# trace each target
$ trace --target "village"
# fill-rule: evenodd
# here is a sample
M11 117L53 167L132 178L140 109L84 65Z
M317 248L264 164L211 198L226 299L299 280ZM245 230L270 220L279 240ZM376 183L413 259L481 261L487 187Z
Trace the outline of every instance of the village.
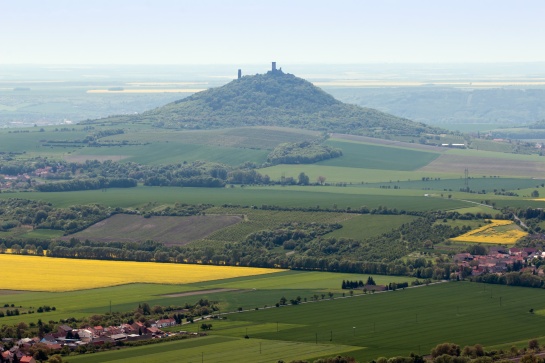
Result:
M453 261L458 267L457 275L461 278L468 276L479 276L485 274L502 274L507 272L516 271L527 272L541 276L545 276L545 272L540 267L540 262L545 256L545 252L538 249L529 247L525 248L519 248L515 247L507 248L498 246L494 246L489 248L488 254L482 255L467 253L458 253L453 256Z
M36 363L36 353L42 350L48 355L57 353L65 356L73 352L81 353L92 352L102 349L109 349L115 346L123 345L127 342L143 342L170 337L189 338L207 334L203 332L191 333L183 330L176 333L163 331L162 329L180 325L175 319L171 318L165 319L133 322L132 324L125 323L118 326L110 326L106 327L98 326L77 329L65 324L59 325L56 332L45 334L42 338L37 337L17 339L11 338L2 338L3 348L0 344L0 363ZM208 329L212 325L206 324ZM4 348L12 345L10 349Z

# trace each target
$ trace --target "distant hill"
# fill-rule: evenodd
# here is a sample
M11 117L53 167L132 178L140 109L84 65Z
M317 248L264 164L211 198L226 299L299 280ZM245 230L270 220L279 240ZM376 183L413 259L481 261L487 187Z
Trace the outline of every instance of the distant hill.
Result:
M372 109L343 103L306 80L285 73L280 70L266 72L268 73L242 77L221 87L209 89L136 116L127 116L119 118L142 122L150 122L157 127L199 129L251 126L284 126L331 132L337 132L378 136L388 134L418 136L423 133L442 133L446 131L422 123L418 123Z

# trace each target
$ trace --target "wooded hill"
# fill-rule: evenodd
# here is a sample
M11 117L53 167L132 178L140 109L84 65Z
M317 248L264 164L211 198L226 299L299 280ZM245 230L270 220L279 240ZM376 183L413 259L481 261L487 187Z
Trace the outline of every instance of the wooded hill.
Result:
M284 73L280 69L266 73L243 77L218 88L212 88L139 115L116 117L99 121L120 121L149 122L157 127L194 129L227 128L245 126L282 126L324 131L378 136L385 135L401 135L418 136L423 133L439 134L445 131L422 123L418 123L372 109L343 103L306 80Z

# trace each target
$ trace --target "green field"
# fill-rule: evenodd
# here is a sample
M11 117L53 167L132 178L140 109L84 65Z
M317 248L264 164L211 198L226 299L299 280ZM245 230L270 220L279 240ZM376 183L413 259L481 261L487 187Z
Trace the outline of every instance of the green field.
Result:
M336 141L330 140L326 144L336 148L340 148L343 152L342 156L335 159L331 159L317 163L319 165L371 169L391 170L408 171L415 170L426 165L439 156L439 153L428 152L391 147L352 142Z
M358 240L365 238L378 236L398 227L405 223L409 223L415 218L407 215L397 215L393 216L381 215L359 215L354 218L348 220L341 223L343 227L326 235L326 237L346 238Z
M117 146L94 148L87 148L79 150L72 154L69 159L83 159L87 157L91 159L97 156L102 156L122 157L124 161L130 161L145 164L175 164L203 160L207 160L221 163L229 165L238 165L248 161L258 163L265 163L268 152L267 150L258 150L216 146L186 143L174 143L168 142L156 142L146 145L124 146Z
M462 346L479 343L487 346L544 336L540 327L545 321L545 317L528 313L530 308L543 307L542 290L464 283L449 283L435 286L350 298L272 309L229 316L230 320L250 322L257 325L276 322L301 325L297 327L277 332L252 333L250 326L247 333L259 339L277 339L280 335L284 340L312 343L318 334L318 343L327 343L333 335L333 341L345 345L360 346L364 349L355 353L357 358L366 361L382 356L407 355L411 352L427 354L438 343L453 342ZM486 327L486 329L468 329L468 327ZM341 314L334 312L349 312Z
M517 189L528 188L540 186L543 181L529 178L491 178L487 176L472 176L468 181L468 185L471 190L480 191L484 190L488 193L494 192L494 190L501 191L502 189L508 191L513 191L517 193ZM420 180L392 182L374 183L365 184L365 187L392 187L397 186L402 189L415 189L424 190L447 191L458 191L462 188L465 188L465 178L462 177L454 179L426 180L427 181Z
M163 347L166 355L162 357L178 356L181 361L194 361L202 358L217 362L219 352L223 351L222 361L231 362L246 360L241 354L251 357L251 361L266 362L279 359L312 358L342 354L350 355L361 361L369 361L381 356L406 356L410 353L428 354L435 345L445 342L452 342L461 346L479 344L485 347L523 345L530 339L537 338L543 341L542 325L545 321L544 315L528 313L530 309L541 310L545 308L542 295L543 290L459 282L453 282L400 290L392 292L339 297L333 300L327 299L281 307L226 314L226 321L211 320L213 327L208 337L83 356L70 358L73 362L104 362L147 361ZM275 282L254 278L254 286L274 286L283 280L279 275L271 277ZM289 281L293 278L298 281L296 285L303 284L306 273L282 278ZM213 286L248 286L241 280ZM197 331L200 323L185 325L182 330ZM247 334L251 339L242 339Z
M332 356L340 354L347 354L360 348L340 345L306 343L255 339L246 339L221 336L211 336L133 348L120 351L112 351L69 358L69 362L80 363L99 363L106 362L119 363L140 362L161 363L167 360L179 362L252 362L260 363L275 362L282 360L287 362L302 359L314 359L325 356Z
M375 209L379 206L409 210L422 210L453 209L466 207L468 203L440 198L426 198L423 192L414 190L410 191L385 190L374 188L312 187L297 187L292 187L196 188L162 187L143 187L120 189L109 189L105 192L98 190L87 191L42 193L36 192L12 193L1 193L0 198L21 198L46 201L60 207L82 204L98 203L113 207L117 206L127 208L143 207L147 202L156 202L162 204L186 203L191 204L209 204L220 205L227 204L249 206L274 205L286 207L313 207L332 208L336 205L340 210L347 207L358 208L365 206Z
M289 299L298 296L309 299L315 294L333 292L340 297L342 280L365 280L369 275L300 271L287 271L269 275L229 279L182 285L134 284L112 287L59 293L47 292L20 292L0 291L0 303L2 307L6 303L24 307L48 305L56 307L56 311L40 314L32 314L1 318L1 324L16 323L20 321L35 322L39 319L58 320L70 317L83 317L95 314L103 314L109 311L110 302L113 311L132 311L141 303L148 302L151 306L158 305L162 306L192 304L202 297L220 302L222 311L235 311L239 306L247 309L273 305L284 295ZM403 282L414 281L413 277L372 275L377 284L387 284L391 282ZM171 297L165 295L212 289L235 289L236 291L209 293L191 296Z

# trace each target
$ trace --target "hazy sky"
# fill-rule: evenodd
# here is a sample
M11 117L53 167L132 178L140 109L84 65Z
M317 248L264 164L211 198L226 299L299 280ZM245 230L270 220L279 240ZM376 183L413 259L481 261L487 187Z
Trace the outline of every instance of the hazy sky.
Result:
M20 0L0 0L0 64L234 64L267 63L274 60L284 63L464 62L522 62L545 61L545 1L540 0L317 0Z

